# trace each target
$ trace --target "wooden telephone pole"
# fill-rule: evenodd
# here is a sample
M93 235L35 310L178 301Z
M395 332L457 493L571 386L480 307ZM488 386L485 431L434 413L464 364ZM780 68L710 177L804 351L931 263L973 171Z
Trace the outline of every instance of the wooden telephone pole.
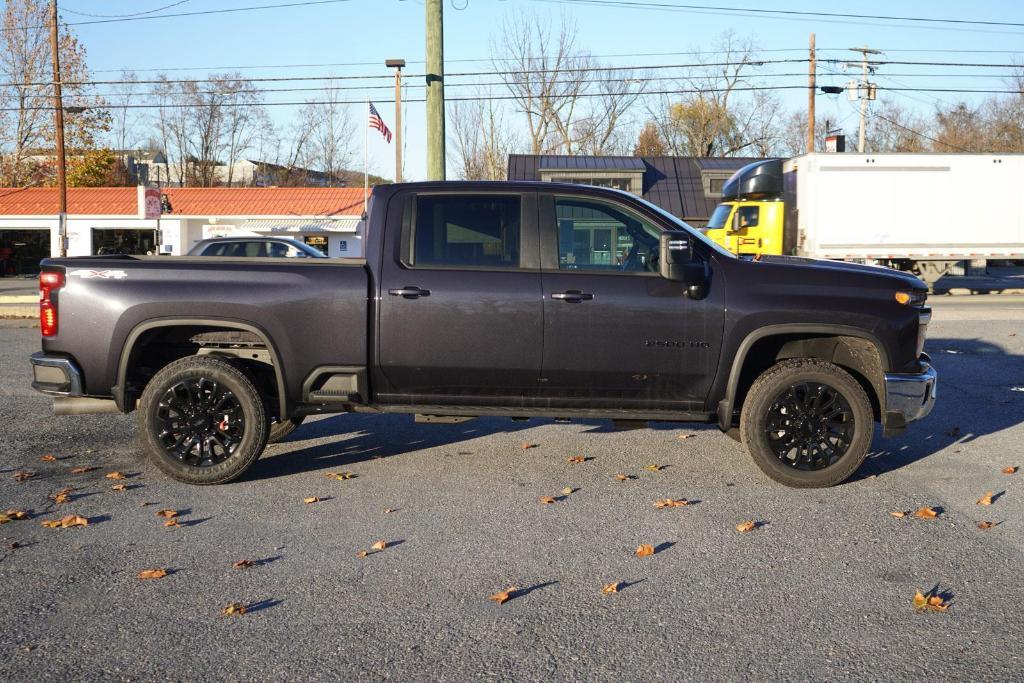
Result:
M67 209L66 164L65 151L63 109L59 54L58 16L57 0L51 0L50 35L54 91L55 127L55 135L59 197L59 253L61 257L67 257L67 232L66 227Z
M809 79L808 112L807 147L806 151L812 154L815 150L815 132L816 114L815 110L816 92L816 61L815 34L811 32L809 43Z
M446 175L445 142L444 64L443 57L443 0L425 0L426 20L426 90L427 140L427 179L432 180L444 180Z

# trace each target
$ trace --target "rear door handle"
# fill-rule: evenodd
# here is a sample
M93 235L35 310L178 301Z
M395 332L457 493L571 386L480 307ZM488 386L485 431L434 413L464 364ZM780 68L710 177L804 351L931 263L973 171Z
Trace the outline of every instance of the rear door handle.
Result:
M565 292L555 293L550 294L552 299L565 301L569 303L578 303L584 301L594 299L593 294L583 292L579 290L569 290Z
M430 295L430 290L421 288L416 286L406 286L402 288L389 289L388 292L390 296L401 296L407 299L415 299L421 297L425 297Z

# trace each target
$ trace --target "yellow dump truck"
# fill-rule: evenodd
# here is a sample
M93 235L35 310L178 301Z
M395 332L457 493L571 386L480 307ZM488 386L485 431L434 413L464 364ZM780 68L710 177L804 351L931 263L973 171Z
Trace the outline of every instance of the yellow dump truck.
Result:
M754 162L738 170L723 186L723 200L709 219L706 235L738 255L785 255L862 262L912 271L931 285L960 261L1024 259L1024 194L1019 190L1024 173L1024 154L828 154L814 153L787 160L776 159Z

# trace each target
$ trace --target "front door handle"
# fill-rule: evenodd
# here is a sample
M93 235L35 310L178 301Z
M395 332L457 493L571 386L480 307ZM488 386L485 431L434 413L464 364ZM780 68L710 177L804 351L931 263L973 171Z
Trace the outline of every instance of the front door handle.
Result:
M569 303L578 303L584 301L594 299L593 294L580 291L581 290L569 290L565 292L555 293L550 294L552 299L565 301Z
M416 286L406 286L402 288L390 289L387 291L392 296L401 296L407 299L415 299L421 297L425 297L430 295L430 290L421 288Z

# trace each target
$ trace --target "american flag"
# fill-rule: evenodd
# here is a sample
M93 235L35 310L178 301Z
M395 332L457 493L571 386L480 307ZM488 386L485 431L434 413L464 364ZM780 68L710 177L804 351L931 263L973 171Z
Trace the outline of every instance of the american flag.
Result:
M386 125L378 112L372 103L369 103L369 127L378 130L385 138L388 143L390 143L392 139L392 134L390 130Z

